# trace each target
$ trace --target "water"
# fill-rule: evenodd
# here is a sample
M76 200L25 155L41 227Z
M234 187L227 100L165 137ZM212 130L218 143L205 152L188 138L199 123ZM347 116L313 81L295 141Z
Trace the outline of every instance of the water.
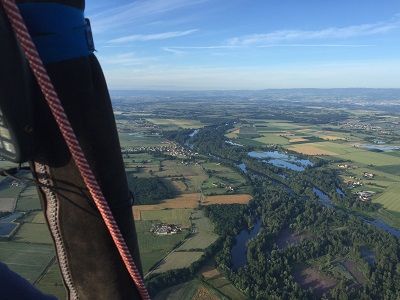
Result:
M242 172L247 173L247 167L245 163L240 163L242 164L238 164L236 165Z
M336 193L341 197L339 198L344 198L345 197L345 193L339 188L336 188Z
M389 151L400 150L400 146L396 146L382 145L366 144L364 144L359 147L370 150L386 151Z
M262 224L261 219L258 219L256 223L252 229L251 230L245 229L240 232L235 238L236 242L231 251L233 269L236 270L239 268L244 266L247 262L247 245L249 241L257 235L260 229Z
M14 221L18 219L24 215L24 214L20 212L17 212L13 213L5 217L1 218L0 219L0 223L9 223Z
M319 198L320 203L327 207L332 208L334 207L331 200L329 196L317 188L315 186L313 189L314 194Z
M263 162L271 164L277 167L284 168L299 172L304 171L306 167L314 165L310 160L305 159L301 159L294 155L287 154L277 151L266 151L262 152L254 151L248 153L248 157L249 156L253 158L262 159Z
M199 129L194 130L191 134L190 132L189 137L191 137L191 138L195 136L197 133L198 135Z
M369 224L390 234L398 238L400 238L400 230L397 229L390 226L381 220L379 219L367 219L362 217L358 217L364 222ZM334 208L334 206L329 196L324 193L320 190L314 186L313 190L314 194L318 197L321 204L327 207Z
M224 142L230 145L242 147L244 147L244 145L232 142L232 141L227 140Z
M24 214L20 212L16 212L9 215L0 219L0 237L7 237L15 228L19 226L19 224L13 222L23 216Z
M400 230L397 229L390 226L381 220L379 219L374 219L370 220L365 218L361 218L363 221L376 227L383 230L388 233L398 238L400 238Z
M362 246L360 249L361 255L369 265L373 266L376 262L375 256L374 252L367 247L366 246Z

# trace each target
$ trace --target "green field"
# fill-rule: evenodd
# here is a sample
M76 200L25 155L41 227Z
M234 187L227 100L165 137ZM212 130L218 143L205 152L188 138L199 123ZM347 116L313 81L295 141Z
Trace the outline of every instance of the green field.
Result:
M8 265L9 268L23 277L32 283L36 281L45 270L55 255L53 245L25 243L9 241L5 242L0 241L0 261Z
M33 243L42 244L53 244L53 241L50 235L49 230L46 224L32 223L25 223L23 224L22 224L14 237L14 241L19 242Z
M181 252L177 252L175 251L168 255L166 259L155 269L154 273L162 273L171 270L189 267L192 263L198 260L205 253L201 251Z
M45 293L48 294L55 296L59 299L66 299L66 293L65 289L57 262L54 262L46 271L43 275L35 285L38 288Z
M201 128L204 126L201 122L196 120L182 119L166 119L153 118L149 119L146 119L150 122L163 128L164 129L171 130L175 130L180 128L185 129L189 129L191 128L196 129Z
M184 251L196 249L205 249L217 240L218 235L214 233L214 226L208 218L204 216L204 212L200 210L195 211L192 216L192 221L196 230L192 237L185 241L185 243L176 250L184 250Z
M261 137L256 138L253 140L264 144L272 144L285 145L289 143L288 139L278 135L280 134L265 133L261 133Z
M179 299L192 300L204 300L208 299L212 300L225 299L216 291L208 286L198 279L193 279L193 280L186 282L182 284L176 285L164 290L157 294L154 300L175 300ZM198 293L200 289L201 293Z
M193 209L175 208L173 209L151 210L145 211L141 211L141 219L144 221L150 221L150 220L162 222L162 223L179 224L184 227L191 227L190 217L193 211Z
M156 236L150 232L151 227L153 223L152 221L136 221L135 224L138 237L138 240L142 263L143 271L146 274L152 266L165 256L169 252L185 238L185 232L173 235L165 236Z
M246 185L246 181L244 177L236 170L226 167L218 163L209 162L207 163L203 163L202 166L205 172L210 176L207 180L203 182L202 187L202 191L204 195L222 195L232 193L244 193L248 192L248 188ZM229 187L233 187L234 191L229 190Z
M41 206L36 188L35 186L29 186L21 193L18 199L16 209L18 211L23 211L40 210Z
M162 145L165 140L160 136L154 136L146 135L140 136L136 135L132 135L129 133L119 133L119 138L121 146L122 147L139 147L143 146L145 147L158 146Z

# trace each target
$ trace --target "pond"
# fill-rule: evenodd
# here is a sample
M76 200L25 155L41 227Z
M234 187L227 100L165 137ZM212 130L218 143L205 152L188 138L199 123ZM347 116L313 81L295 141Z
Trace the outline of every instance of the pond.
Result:
M249 157L260 159L264 162L275 166L280 168L284 168L299 172L304 171L306 167L314 165L310 160L306 159L301 159L294 155L284 153L277 151L252 151L248 153Z
M244 266L247 262L247 245L249 241L257 235L260 229L262 224L261 219L258 219L256 223L252 229L251 230L247 229L243 229L236 237L235 240L235 244L232 248L231 252L233 269L236 270L239 268Z
M367 247L366 246L362 246L360 249L361 255L364 260L370 265L373 266L376 262L375 255L373 251Z
M317 188L315 187L314 186L313 191L314 193L318 198L321 204L322 204L327 207L333 208L334 207L331 200L329 196Z
M391 151L400 150L400 146L396 146L382 145L366 144L362 144L364 145L360 145L360 147L369 150L374 150L386 152L387 151Z
M199 129L197 129L195 130L189 134L189 138L190 136L191 138L195 136L197 133L198 135Z
M339 188L336 188L336 192L339 196L340 198L344 198L345 197L345 193Z
M247 167L245 163L241 163L236 165L240 170L246 174L247 172Z

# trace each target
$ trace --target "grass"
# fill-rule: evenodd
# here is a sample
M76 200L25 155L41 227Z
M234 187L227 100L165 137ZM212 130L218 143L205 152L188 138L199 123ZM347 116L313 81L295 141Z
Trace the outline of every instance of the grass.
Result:
M157 136L143 135L144 136L131 135L128 133L119 133L119 138L121 146L122 147L140 147L142 146L147 147L156 146L163 145L161 144L165 141L161 136Z
M248 298L239 290L222 274L216 269L214 263L209 262L208 264L203 267L200 271L201 277L203 281L209 286L213 288L226 297L226 298L234 300L244 300Z
M143 269L144 273L147 273L151 267L161 259L178 244L184 239L185 233L178 234L166 236L157 236L151 233L150 230L151 227L154 222L150 221L135 221L136 229L138 240Z
M184 251L196 249L205 249L217 240L218 235L214 233L214 226L206 216L205 218L204 211L199 210L192 214L192 221L194 225L196 231L191 238L187 240L184 244L180 246L177 250L184 250Z
M396 183L394 184L389 186L389 188L384 191L384 193L377 197L374 201L375 202L382 204L386 209L394 211L400 212L400 183Z
M255 141L260 142L264 144L272 144L287 145L289 142L287 138L283 137L278 134L266 133L262 133L262 136L254 139Z
M179 128L186 129L192 128L195 129L201 128L204 126L201 122L197 120L181 119L163 119L153 118L151 119L146 119L150 122L156 125L158 125L162 127L169 127L173 129L177 127Z
M19 198L18 199L16 207L17 212L18 211L25 211L40 210L41 206L38 194L37 195L36 187L32 186L29 186L21 193Z
M43 292L43 293L52 295L58 298L59 299L66 299L66 293L65 288L63 284L62 279L59 268L57 262L54 262L47 270L44 274L42 278L35 284L36 287Z
M7 242L0 242L0 261L8 265L9 268L23 277L32 283L36 281L46 268L55 255L53 248L53 245L25 243L9 241Z
M46 224L34 223L25 223L23 224L22 224L14 238L14 241L21 242L29 243L46 244L53 244L53 241L50 235L48 228Z
M191 252L172 252L158 267L154 272L155 273L161 273L166 272L170 270L184 268L188 267L194 262L198 260L203 255L203 251L195 251Z
M192 209L165 209L161 210L157 210L141 211L141 219L144 221L157 221L165 223L178 224L182 225L182 227L190 227L191 223L190 222L190 216L193 211Z
M199 280L195 279L190 281L189 281L182 284L176 285L166 289L157 294L154 300L166 300L185 299L190 300L194 298L199 288L203 286ZM202 300L198 298L197 298L196 300ZM206 298L209 299L211 298Z

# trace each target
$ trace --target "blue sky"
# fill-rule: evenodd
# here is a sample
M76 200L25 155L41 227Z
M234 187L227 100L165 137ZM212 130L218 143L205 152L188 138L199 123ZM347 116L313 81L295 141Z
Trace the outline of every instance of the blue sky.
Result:
M102 64L110 89L250 89L311 87L322 88L345 87L400 87L400 1L396 0L135 0L86 0L86 14L91 20L98 57Z

